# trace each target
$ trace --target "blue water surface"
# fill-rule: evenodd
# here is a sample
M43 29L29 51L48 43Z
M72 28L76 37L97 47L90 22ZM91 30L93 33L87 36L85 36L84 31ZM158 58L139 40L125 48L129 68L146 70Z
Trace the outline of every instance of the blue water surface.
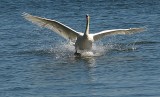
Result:
M0 3L0 97L160 97L160 30L160 0L83 0L1 0ZM109 36L95 43L93 47L94 51L95 52L100 54L100 56L85 57L79 58L74 58L74 46L69 45L67 41L55 33L45 28L41 28L25 20L22 16L23 11L34 15L57 20L78 31L85 32L86 19L84 15L89 14L91 18L90 27L90 32L93 33L108 29L130 28L135 27L142 27L146 29L143 33L139 33L132 35L123 35Z

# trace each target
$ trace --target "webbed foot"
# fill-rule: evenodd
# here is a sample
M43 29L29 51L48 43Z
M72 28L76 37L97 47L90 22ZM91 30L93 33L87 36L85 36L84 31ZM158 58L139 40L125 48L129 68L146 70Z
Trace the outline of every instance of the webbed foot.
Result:
M78 53L77 51L73 54L77 57L80 57L81 55L81 53Z

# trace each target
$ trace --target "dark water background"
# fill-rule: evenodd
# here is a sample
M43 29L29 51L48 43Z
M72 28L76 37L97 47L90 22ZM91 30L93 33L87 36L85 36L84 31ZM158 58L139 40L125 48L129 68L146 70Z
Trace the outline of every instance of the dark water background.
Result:
M160 97L160 30L160 0L91 0L15 0L0 0L0 97ZM90 32L93 33L108 29L128 28L135 27L143 27L147 29L144 33L140 33L132 35L122 36L124 35L113 36L109 36L98 42L94 46L95 51L101 53L102 55L97 57L81 58L75 58L73 55L74 51L74 47L69 45L66 40L49 30L36 26L25 20L21 16L23 12L26 12L35 15L48 18L55 19L65 24L78 31L85 31L85 14L90 14L91 18Z

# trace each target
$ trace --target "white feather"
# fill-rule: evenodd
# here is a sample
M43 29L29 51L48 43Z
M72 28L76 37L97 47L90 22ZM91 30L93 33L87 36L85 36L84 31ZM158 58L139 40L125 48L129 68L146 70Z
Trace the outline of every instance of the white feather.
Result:
M94 41L96 41L103 38L104 37L110 35L124 34L131 34L144 31L144 28L132 28L128 29L117 29L109 30L105 30L94 34L90 34L93 36Z
M54 20L43 18L36 16L31 15L27 13L23 13L23 17L27 20L32 22L33 23L39 25L39 26L47 28L52 30L61 36L67 39L71 39L71 40L75 39L80 36L84 34L79 32L78 32L63 24L55 20Z
M84 34L80 32L78 32L67 26L55 20L53 20L49 19L36 16L31 15L27 13L25 13L24 12L23 17L29 21L31 21L31 22L36 24L42 27L44 27L50 29L58 34L63 37L67 39L73 40L76 39L75 46L76 52L77 54L77 50L88 50L92 49L92 44L93 42L103 38L104 37L109 35L124 34L132 34L137 32L141 32L144 31L144 28L136 28L124 29L120 29L106 30L93 34L89 34L89 22L90 18L87 14L86 16L87 20L86 27L86 29L84 33Z

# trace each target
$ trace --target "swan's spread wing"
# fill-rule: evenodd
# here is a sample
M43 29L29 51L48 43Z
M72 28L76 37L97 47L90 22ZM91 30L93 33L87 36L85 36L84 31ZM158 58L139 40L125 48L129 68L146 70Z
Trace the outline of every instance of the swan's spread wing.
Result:
M104 37L105 36L111 35L122 34L132 34L137 32L141 32L144 31L144 28L132 28L128 29L121 29L107 30L103 31L93 34L92 33L94 41L98 40Z
M74 39L75 39L83 33L78 32L63 24L57 21L49 19L43 18L36 16L31 15L27 13L24 13L23 15L25 19L29 20L27 21L31 21L31 22L40 26L43 27L50 29L58 34L63 37L67 39L73 40Z

